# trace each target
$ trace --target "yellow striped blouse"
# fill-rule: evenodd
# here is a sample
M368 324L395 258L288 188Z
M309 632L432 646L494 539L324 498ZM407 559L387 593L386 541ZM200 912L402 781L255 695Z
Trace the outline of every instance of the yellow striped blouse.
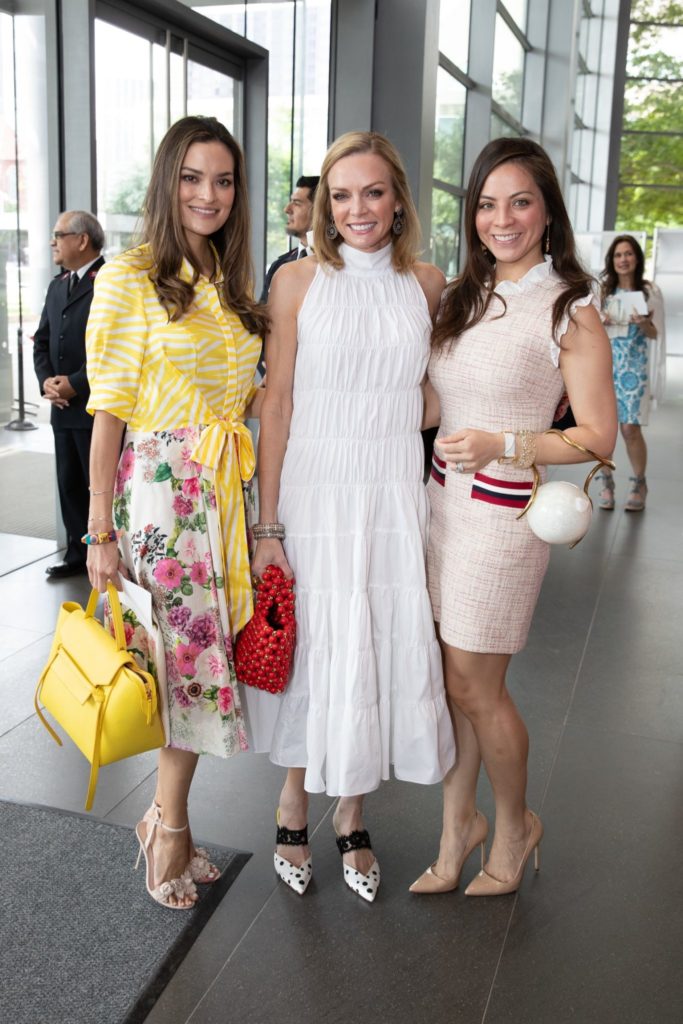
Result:
M252 439L243 416L254 391L253 378L261 347L260 337L248 333L236 314L222 307L215 284L201 276L196 284L194 306L178 321L171 323L148 276L151 263L148 246L141 246L106 263L98 275L86 333L87 371L90 387L89 412L104 410L125 421L132 431L153 431L199 425L204 428L191 458L215 473L217 499L223 534L226 585L232 632L237 634L252 614L252 594L241 483L253 475L255 463ZM192 266L185 260L180 275L188 281L192 279Z

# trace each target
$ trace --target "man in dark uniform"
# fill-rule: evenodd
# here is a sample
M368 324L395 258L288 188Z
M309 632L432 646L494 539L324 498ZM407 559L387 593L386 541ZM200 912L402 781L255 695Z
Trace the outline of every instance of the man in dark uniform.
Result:
M67 535L67 546L64 561L50 566L46 570L49 578L61 578L85 571L86 550L80 539L86 533L89 501L89 458L92 418L86 411L89 389L86 373L85 332L93 294L93 280L105 260L99 255L104 244L104 232L96 218L86 211L69 211L61 214L55 225L52 242L53 262L63 269L50 283L39 325L34 337L34 366L42 393L51 403L51 422L54 433L57 477L62 517Z
M307 233L312 227L313 204L315 193L319 180L319 176L302 176L297 180L296 187L284 209L287 220L285 228L288 235L297 239L298 245L276 258L270 266L267 272L261 297L261 302L266 302L272 279L275 273L283 264L308 255L307 242Z

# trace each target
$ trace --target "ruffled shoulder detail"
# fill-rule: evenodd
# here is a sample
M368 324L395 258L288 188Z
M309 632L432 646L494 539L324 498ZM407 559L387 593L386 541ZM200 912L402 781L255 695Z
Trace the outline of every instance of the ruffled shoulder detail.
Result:
M564 314L557 329L556 336L550 341L551 357L554 365L558 368L561 349L560 344L561 340L568 330L570 319L578 308L584 307L592 305L600 315L600 304L596 295L592 292L572 302Z

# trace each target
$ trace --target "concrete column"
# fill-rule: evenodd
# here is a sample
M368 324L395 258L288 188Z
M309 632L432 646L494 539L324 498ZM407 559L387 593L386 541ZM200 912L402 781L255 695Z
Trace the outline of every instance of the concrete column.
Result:
M329 142L348 131L372 129L374 43L375 37L375 5L367 0L339 0L332 8L330 79L329 130Z
M570 3L565 0L549 0L546 65L543 102L543 112L540 141L554 162L560 182L567 193L570 173L569 157L574 118L574 89L576 74L576 59L579 10L579 0Z
M477 84L476 89L468 91L464 148L464 180L466 184L476 157L490 139L492 78L493 74L493 57L496 14L496 0L478 0L473 7L470 28L470 41L468 74Z
M372 111L372 128L388 136L399 150L405 163L421 223L424 239L429 239L431 218L431 189L433 170L439 14L439 0L377 0L374 51L374 75Z
M95 211L97 207L95 149L94 17L95 13L94 0L71 0L61 5L62 23L63 167L63 193L65 209L83 209Z

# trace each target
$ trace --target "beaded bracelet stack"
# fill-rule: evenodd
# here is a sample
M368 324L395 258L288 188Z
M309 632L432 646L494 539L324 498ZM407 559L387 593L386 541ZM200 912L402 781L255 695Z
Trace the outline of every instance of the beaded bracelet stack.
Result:
M99 545L117 541L119 536L118 530L111 529L113 530L93 533L87 533L81 537L81 542L86 545Z
M285 536L285 528L283 524L279 523L269 523L265 524L257 524L252 527L252 533L255 540L268 539L273 539L284 540Z

